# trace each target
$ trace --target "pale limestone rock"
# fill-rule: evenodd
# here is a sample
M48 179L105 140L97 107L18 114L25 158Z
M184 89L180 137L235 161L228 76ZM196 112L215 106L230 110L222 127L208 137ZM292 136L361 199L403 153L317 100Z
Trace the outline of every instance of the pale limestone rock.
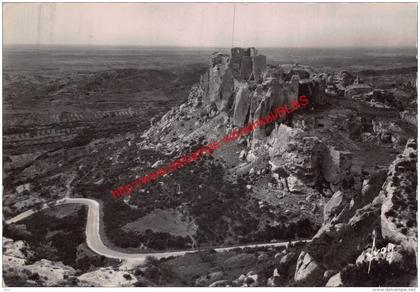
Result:
M417 196L416 192L417 186L417 144L415 140L409 140L402 155L399 155L389 168L388 177L383 187L382 193L385 197L385 201L382 205L381 212L381 227L382 235L387 239L395 243L402 244L411 247L412 251L417 253Z
M234 125L242 127L246 123L250 105L250 93L248 89L247 84L240 84L237 93L235 97L235 103L234 108L233 121Z
M331 220L334 215L336 215L341 212L341 211L347 203L345 199L344 194L340 191L338 191L334 193L334 194L327 203L324 207L324 221L328 221L330 218Z
M303 130L292 128L282 124L281 124L273 130L268 141L270 146L269 151L270 159L274 165L280 165L287 169L287 172L295 177L307 187L312 187L321 179L321 166L323 155L328 149L322 141L316 137L305 137ZM294 179L291 183L295 183Z
M328 147L329 151L325 152L322 161L322 172L325 180L333 184L336 184L343 180L343 179L349 172L352 165L352 154L347 151L340 151L336 150L332 147Z
M231 69L228 65L229 60L229 56L225 55L221 53L214 53L211 57L210 63L211 67L207 73L201 77L201 85L205 93L205 97L203 101L208 104L216 104L217 108L224 111L229 109L233 102L234 81L234 77Z
M325 286L328 287L342 287L343 285L343 283L341 279L341 275L342 274L338 273L337 274L333 276L330 278Z
M241 151L239 155L239 159L242 161L246 160L247 155L247 151L245 149Z
M264 92L262 86L263 85L258 85L257 87L251 96L250 103L250 117L254 117L256 111L258 107L264 96Z
M117 270L116 271L109 267L110 268L101 268L97 270L80 275L78 278L80 281L89 285L97 287L129 287L133 285L137 280L135 276L125 271L121 271Z
M297 261L296 270L294 277L295 282L302 286L319 286L323 284L323 277L324 271L314 259L306 252L302 251Z
M307 189L306 185L298 178L294 175L291 175L286 178L289 189L290 192L294 193L304 193Z
M23 269L29 270L33 274L37 273L42 280L46 286L50 286L58 284L61 281L65 280L66 278L75 274L75 269L69 266L64 265L62 262L52 262L43 258L42 260L36 262L30 265L24 266Z

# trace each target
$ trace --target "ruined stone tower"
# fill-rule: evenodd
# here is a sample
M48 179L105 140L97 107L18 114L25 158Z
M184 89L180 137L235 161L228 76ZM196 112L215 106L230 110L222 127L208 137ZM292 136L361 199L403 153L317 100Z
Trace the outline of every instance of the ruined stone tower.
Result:
M241 48L237 47L231 49L231 57L229 65L232 68L235 78L242 80L259 82L262 81L262 73L266 68L267 61L266 56L262 55L258 55L258 51L254 48Z

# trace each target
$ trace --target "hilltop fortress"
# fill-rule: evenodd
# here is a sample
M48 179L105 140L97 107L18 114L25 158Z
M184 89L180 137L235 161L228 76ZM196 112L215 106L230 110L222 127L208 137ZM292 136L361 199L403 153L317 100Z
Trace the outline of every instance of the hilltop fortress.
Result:
M266 56L258 54L256 48L231 48L231 56L221 53L214 53L210 59L210 68L201 78L200 83L201 87L204 92L203 102L207 104L214 104L218 110L225 111L233 110L233 118L235 126L244 126L248 121L256 120L268 114L271 110L280 105L286 104L290 104L291 101L296 102L299 95L299 80L296 78L286 82L284 79L285 75L281 68L267 68ZM254 135L261 136L261 132L257 131Z
M230 54L216 52L210 56L209 68L180 65L189 77L185 80L178 75L154 70L105 70L94 74L79 86L80 79L70 79L66 86L46 95L54 104L44 110L10 112L5 122L9 126L3 141L7 151L4 160L4 210L7 232L16 241L5 244L7 260L5 279L34 279L26 271L45 265L46 258L34 263L31 248L44 252L42 245L48 244L48 267L62 269L61 256L62 235L78 238L71 246L82 252L84 236L75 236L71 228L40 241L49 227L45 225L7 224L22 219L24 215L71 197L101 201L99 222L103 223L107 252L103 255L121 255L121 249L142 253L145 249L166 250L158 256L173 255L172 250L199 249L199 253L187 253L182 260L191 266L211 263L211 269L192 269L185 278L171 277L165 285L193 284L199 286L387 286L417 286L417 113L417 95L412 81L405 84L411 74L393 75L387 70L342 71L343 67L334 72L327 61L318 63L316 70L301 64L270 65L266 57L253 48L233 48ZM86 275L96 275L104 269L94 270L83 255L68 266L69 278L55 278L39 276L54 285L85 284ZM126 196L110 202L104 192L124 181L142 181L148 173L153 181L158 175L159 181L138 187L138 196ZM74 209L64 222L59 208L43 217L48 224L56 213L59 225L67 226L77 217L83 226L82 214ZM283 242L305 239L301 243L287 244L286 248L232 249L245 244ZM123 262L123 271L115 265L103 272L119 275L133 283L138 275L136 266L130 271ZM243 130L276 109L279 104L285 114L239 135ZM79 107L70 108L60 106L69 99L61 93L74 92L81 95ZM159 261L166 270L170 266L179 276L178 258ZM117 97L133 101L133 109L118 109ZM228 252L218 255L206 250L216 246L230 247ZM197 79L199 72L204 73L183 101L179 99ZM150 128L144 132L145 118L153 116ZM349 68L360 70L357 63L347 63ZM144 272L139 278L154 282ZM13 91L26 83L14 82ZM177 171L165 171L164 164ZM98 257L91 253L96 266ZM27 246L21 236L30 240ZM80 274L82 267L90 272ZM107 98L91 98L96 94ZM100 265L109 264L101 258Z
M297 102L298 97L302 95L309 97L311 107L328 104L340 106L358 111L367 125L371 122L375 115L398 117L399 113L392 105L393 98L389 107L389 97L384 92L375 90L368 85L361 83L358 77L354 78L349 72L344 71L333 74L317 73L310 67L296 64L292 65L274 66L268 65L266 56L260 55L255 48L236 48L231 49L231 56L218 52L212 54L210 58L210 68L200 79L200 86L204 93L202 101L207 104L214 104L218 110L228 112L232 111L234 126L242 126L251 121L256 120L264 116L279 105ZM256 131L255 137L260 138L264 137L264 132ZM272 127L265 133L270 134ZM376 96L373 100L369 97Z

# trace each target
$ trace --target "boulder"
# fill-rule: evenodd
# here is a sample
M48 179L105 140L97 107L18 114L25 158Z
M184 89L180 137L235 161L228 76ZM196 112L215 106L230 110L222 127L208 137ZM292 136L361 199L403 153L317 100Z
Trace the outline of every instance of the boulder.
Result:
M293 193L304 193L307 191L307 187L306 186L299 178L294 175L291 175L287 177L288 192L289 191Z
M258 276L255 272L251 271L249 272L248 272L243 282L243 286L246 287L257 287L259 283L258 280Z
M342 287L343 285L342 278L341 280L341 275L342 274L338 273L337 274L333 276L330 278L325 286L328 287Z
M246 277L246 275L242 274L237 278L237 279L232 282L235 286L242 286Z
M270 287L274 287L281 286L281 280L282 280L280 275L277 269L274 269L272 277L270 277L267 281L267 286Z
M297 261L296 270L294 277L295 282L300 286L321 286L323 283L323 279L324 269L321 268L318 262L315 261L311 256L311 255L303 251L302 251Z
M356 211L354 215L349 219L342 223L336 223L335 220L326 222L308 244L306 248L313 258L322 264L325 268L333 270L340 270L342 266L349 262L353 262L361 252L364 246L371 243L371 238L372 230L379 228L379 220L381 204L380 198L376 199L373 202ZM348 211L347 208L339 218L347 218L346 214Z
M340 213L347 203L347 201L344 196L343 192L337 190L324 207L324 221L327 221L331 219L336 215Z
M293 251L291 251L282 257L281 258L279 262L280 266L287 266L291 264L293 262L297 260L297 253Z
M215 282L220 280L223 278L224 274L221 270L217 272L210 273L208 274L200 277L195 281L195 285L198 286L208 286Z
M298 260L298 255L296 252L292 251L290 251L280 259L278 266L278 271L280 274L287 275L290 269L295 262L296 264L297 258Z

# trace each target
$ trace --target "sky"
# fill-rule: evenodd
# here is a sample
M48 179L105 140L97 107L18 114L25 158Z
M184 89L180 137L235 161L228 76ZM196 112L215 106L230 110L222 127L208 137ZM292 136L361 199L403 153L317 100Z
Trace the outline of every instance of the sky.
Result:
M359 47L382 46L408 46L415 47L417 43L417 3L244 3L80 3L3 3L3 45L18 44L51 45L116 45L190 47L229 47L233 46L274 47Z

